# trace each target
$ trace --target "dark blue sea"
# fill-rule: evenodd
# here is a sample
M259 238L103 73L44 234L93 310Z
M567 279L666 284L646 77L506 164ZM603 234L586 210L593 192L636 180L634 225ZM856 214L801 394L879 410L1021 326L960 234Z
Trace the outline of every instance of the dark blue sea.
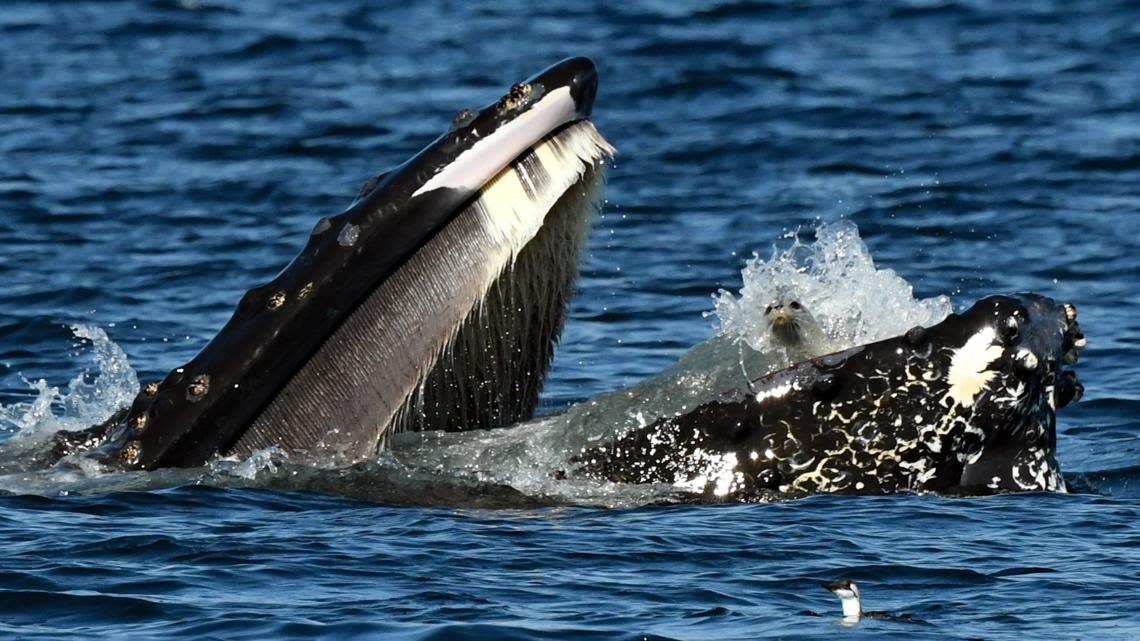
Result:
M229 0L6 2L0 6L0 451L0 637L24 639L881 639L1138 639L1140 632L1140 6L1124 1L813 0L721 1L386 2ZM508 474L449 484L436 473L316 472L272 460L228 461L191 471L125 475L80 468L37 469L19 454L47 432L97 423L148 381L191 358L226 321L242 291L270 279L300 249L317 217L341 212L367 177L403 161L444 131L456 110L491 103L511 84L573 54L598 63L600 86L593 121L618 150L541 409L545 416L651 376L718 331L718 306L760 276L745 266L839 229L849 251L869 258L915 300L943 297L957 310L988 294L1030 290L1075 303L1090 344L1077 368L1087 396L1058 415L1059 460L1076 493L957 498L920 495L809 498L753 504L691 504L638 494L552 496ZM843 627L837 600L819 584L843 576L859 581L866 608L912 614L925 624L875 619ZM876 293L868 279L835 289L833 296Z

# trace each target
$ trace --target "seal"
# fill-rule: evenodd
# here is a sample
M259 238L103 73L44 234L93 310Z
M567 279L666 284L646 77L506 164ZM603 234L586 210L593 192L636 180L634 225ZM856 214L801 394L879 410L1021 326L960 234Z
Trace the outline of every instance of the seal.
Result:
M765 308L764 317L774 343L784 348L791 362L799 362L834 351L834 343L822 329L807 308L797 300L781 300L774 301Z
M672 484L679 489L721 499L750 500L811 493L877 494L899 492L933 492L1066 491L1056 458L1055 411L1080 398L1082 390L1074 372L1062 370L1086 344L1073 308L1037 294L989 297L929 328L916 327L903 335L810 360L766 376L686 412L632 429L599 446L585 448L571 459L576 474L615 482Z

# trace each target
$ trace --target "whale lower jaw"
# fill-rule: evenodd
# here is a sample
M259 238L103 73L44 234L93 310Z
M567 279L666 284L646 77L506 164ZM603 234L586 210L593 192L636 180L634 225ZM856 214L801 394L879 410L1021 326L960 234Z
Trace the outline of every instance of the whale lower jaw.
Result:
M226 454L244 457L259 449L278 446L292 453L293 460L339 467L373 456L389 432L410 429L485 429L512 424L531 416L564 319L564 312L577 272L577 265L603 180L603 163L614 151L589 121L578 121L548 136L492 179L446 227L419 249L396 273L379 285L292 378Z
M1080 397L1082 389L1073 372L1063 370L1085 345L1073 308L1039 295L993 296L931 327L911 329L908 334L807 361L754 381L748 389L726 394L689 412L631 430L603 446L586 449L572 459L578 475L625 483L661 483L718 498L748 499L816 493L875 494L901 492L988 493L1006 491L1066 491L1056 456L1055 411Z

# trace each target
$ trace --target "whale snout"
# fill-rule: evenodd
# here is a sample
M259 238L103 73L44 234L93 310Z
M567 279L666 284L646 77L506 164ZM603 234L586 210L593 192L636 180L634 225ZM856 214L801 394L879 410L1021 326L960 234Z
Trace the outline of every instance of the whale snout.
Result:
M570 91L577 107L579 118L586 118L590 116L597 92L598 82L597 70L593 62L587 58L581 57L568 60L574 70L574 75L570 83Z
M565 86L574 104L574 110L578 119L585 119L590 116L597 92L598 76L595 63L587 57L573 57L559 62L526 81L532 86L541 87L543 91L549 92Z

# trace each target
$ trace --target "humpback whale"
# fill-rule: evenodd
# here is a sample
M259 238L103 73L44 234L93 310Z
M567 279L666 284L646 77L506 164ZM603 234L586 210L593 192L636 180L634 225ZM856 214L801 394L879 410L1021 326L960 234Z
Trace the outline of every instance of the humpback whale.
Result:
M560 331L605 164L615 151L588 120L598 86L594 63L573 57L511 87L506 95L480 111L460 110L447 132L398 168L369 181L345 213L318 220L304 249L271 281L246 292L226 326L189 362L173 369L165 379L145 384L130 407L90 431L59 435L57 454L73 453L100 441L95 454L125 467L149 469L200 465L216 454L244 456L271 445L283 448L296 461L345 466L373 455L393 430L490 428L514 423L531 416Z
M142 387L132 404L89 430L57 433L53 457L84 453L128 470L200 466L217 455L245 457L265 448L280 447L295 463L342 467L371 459L396 431L491 429L512 425L531 417L560 333L590 215L597 205L606 161L616 152L588 120L598 85L593 62L574 57L537 74L482 110L457 112L449 131L402 165L367 182L345 213L318 220L304 249L271 281L244 294L227 325L192 360ZM798 363L748 382L742 388L702 399L670 415L565 452L566 468L550 475L628 483L662 483L719 499L747 500L812 493L1066 491L1056 458L1055 412L1083 394L1071 366L1085 344L1073 307L1035 293L984 298L967 311L887 339L824 355L825 340L814 340ZM799 347L803 340L793 309L770 328Z
M931 492L1066 491L1056 458L1056 410L1080 398L1083 390L1074 372L1063 367L1074 362L1086 343L1073 307L1036 294L990 297L928 328L916 327L903 335L818 357L771 374L687 412L622 433L603 445L585 449L572 459L575 474L624 483L666 483L711 496L744 500L779 494Z

